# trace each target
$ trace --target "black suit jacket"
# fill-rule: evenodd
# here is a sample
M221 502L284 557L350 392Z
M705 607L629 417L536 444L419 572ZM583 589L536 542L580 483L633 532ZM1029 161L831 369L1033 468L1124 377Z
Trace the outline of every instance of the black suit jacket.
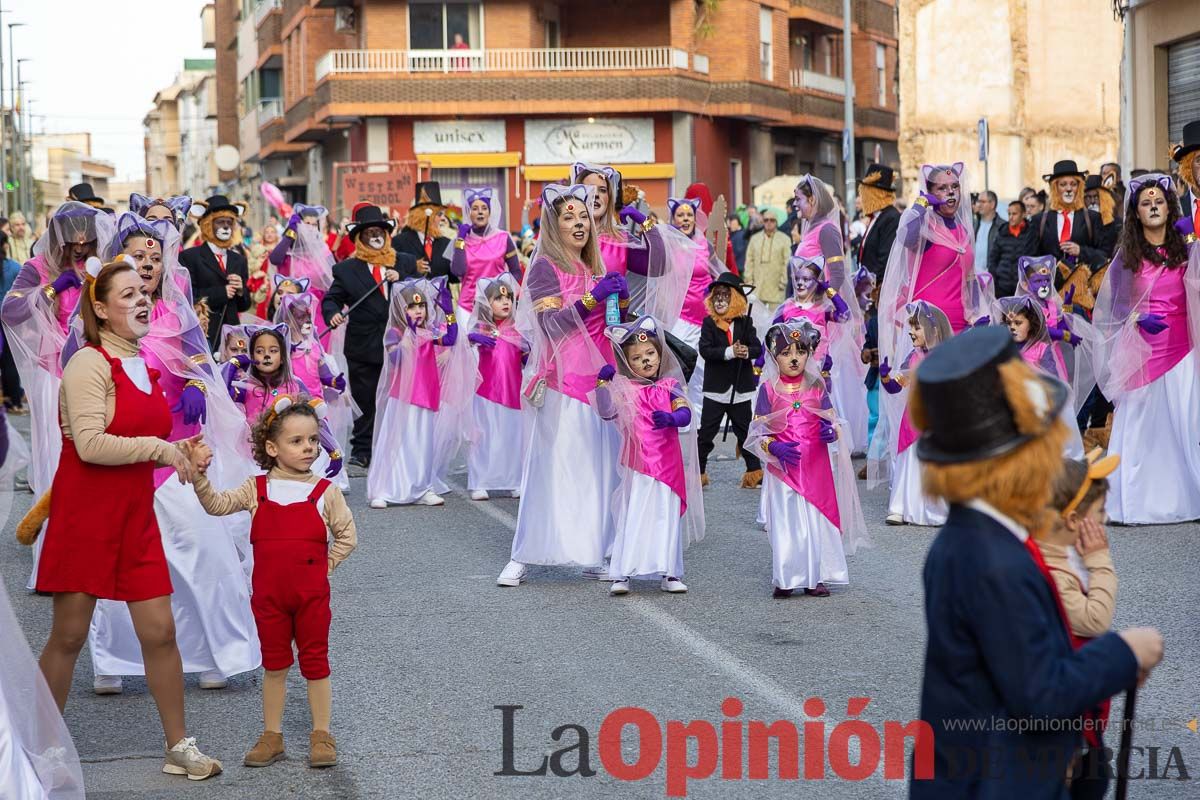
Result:
M1100 215L1096 212L1083 209L1073 212L1070 241L1080 245L1079 263L1089 265L1093 272L1109 260L1101 241L1103 225ZM1065 260L1058 239L1058 211L1048 210L1036 216L1030 221L1030 225L1037 233L1037 255L1052 255L1059 261ZM1090 219L1090 229L1087 221L1085 215Z
M1139 667L1131 650L1116 633L1107 633L1074 650L1049 585L1023 542L991 516L966 506L954 505L928 553L923 572L927 635L920 717L932 727L933 779L910 782L910 800L1005 799L1066 800L1063 775L1083 736L1071 722L1105 699L1135 684Z
M191 280L194 302L206 297L210 310L210 317L207 334L210 343L216 339L223 324L237 325L240 312L247 311L251 304L250 292L244 286L249 279L246 258L235 249L227 249L225 256L225 269L222 270L216 256L206 242L183 250L179 258L181 264L188 270ZM226 293L227 277L231 274L241 275L244 288L232 298L228 298Z
M426 259L425 248L417 232L405 227L392 239L392 247L399 254L403 253L413 257L412 266L404 265L398 266L402 278L417 277L416 261ZM426 277L447 276L451 282L457 283L460 279L451 272L451 260L444 255L452 241L444 237L438 237L433 240L432 256L429 260L430 272ZM398 256L397 263L401 264Z
M859 255L859 264L866 267L881 283L896 234L901 214L894 206L889 205L880 211L864 237Z
M358 258L353 257L332 266L333 280L323 299L321 311L327 325L335 314L366 296L368 297L349 314L344 352L349 361L381 365L383 358L383 338L388 322L391 285L385 284L389 291L388 297L375 287L376 282L370 265ZM403 276L406 268L415 272L415 259L397 252L396 268Z
M705 371L702 390L706 392L729 393L737 380L737 393L753 392L757 384L752 362L762 353L762 346L749 315L734 319L732 328L734 341L746 344L749 349L749 359L725 359L725 351L731 345L727 333L719 328L711 316L705 318L701 326L698 354L705 360Z
M1183 216L1189 219L1193 218L1197 200L1193 191L1185 185L1185 189L1180 198Z

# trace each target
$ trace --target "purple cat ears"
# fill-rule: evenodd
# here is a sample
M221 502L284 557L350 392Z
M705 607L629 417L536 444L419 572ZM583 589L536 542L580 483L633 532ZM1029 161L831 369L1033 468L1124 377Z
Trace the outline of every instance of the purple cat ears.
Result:
M815 350L821 339L820 331L807 319L797 319L772 325L768 330L765 338L773 354L781 353L793 343L797 343L810 351Z
M296 286L301 294L308 291L310 280L306 278L295 278L276 273L273 277L273 285L275 290L278 291L280 287L289 284Z
M544 210L546 208L552 209L554 203L561 198L572 197L586 203L589 199L589 190L587 186L578 183L567 186L556 184L550 184L544 187L541 198Z
M130 194L129 201L130 211L139 216L144 216L146 211L154 205L163 205L171 211L177 221L184 219L192 207L193 201L189 196L173 196L169 198L152 198L136 192Z
M1055 256L1049 255L1043 256L1022 256L1018 258L1018 267L1025 275L1029 275L1035 272L1041 272L1048 274L1053 271L1056 264Z
M701 203L700 198L668 198L667 203L669 214L673 217L678 207L685 204L691 206L694 212L699 212Z
M931 177L934 173L948 171L961 178L964 168L964 162L955 162L954 164L948 165L937 165L925 164L921 166L921 173L923 181L927 184Z
M631 340L643 341L660 338L659 325L653 317L647 316L623 324L608 327L605 332L609 339L619 346Z
M1172 179L1166 175L1158 173L1151 173L1134 178L1130 180L1126 197L1126 208L1132 208L1138 194L1143 189L1151 185L1156 185L1165 192L1174 191Z
M465 204L467 211L476 200L483 200L490 208L493 206L494 194L494 189L491 187L485 187L478 190L468 190L465 195Z

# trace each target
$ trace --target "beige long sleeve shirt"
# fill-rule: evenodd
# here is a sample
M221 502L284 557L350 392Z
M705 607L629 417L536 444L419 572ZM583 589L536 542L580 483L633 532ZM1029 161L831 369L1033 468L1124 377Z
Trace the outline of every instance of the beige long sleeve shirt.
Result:
M59 397L61 428L64 435L72 440L81 459L87 463L113 466L152 461L161 466L172 464L177 445L156 437L129 437L115 436L105 432L115 415L116 389L110 364L97 349L84 346L73 354L63 371ZM119 359L138 358L138 345L104 330L101 334L101 344L111 357Z
M744 281L755 286L757 296L762 302L774 305L781 303L786 299L787 267L792 250L791 242L789 236L777 230L774 234L768 237L764 231L759 231L752 236L747 246Z
M1088 585L1085 591L1069 560L1067 546L1037 542L1057 587L1072 630L1078 636L1092 638L1107 632L1111 627L1115 610L1115 601L1118 583L1109 548L1083 555L1083 562L1088 574Z
M340 489L331 483L324 492L317 507L333 539L328 555L328 570L330 574L357 547L356 529L352 514ZM224 492L216 491L205 476L200 476L194 483L196 494L201 504L209 515L222 516L247 511L254 517L258 507L258 496L255 476L251 477L237 487ZM299 473L277 466L268 472L268 496L274 495L272 481L314 486L320 479L310 471ZM272 497L274 501L288 504L284 499ZM295 495L300 501L306 493Z

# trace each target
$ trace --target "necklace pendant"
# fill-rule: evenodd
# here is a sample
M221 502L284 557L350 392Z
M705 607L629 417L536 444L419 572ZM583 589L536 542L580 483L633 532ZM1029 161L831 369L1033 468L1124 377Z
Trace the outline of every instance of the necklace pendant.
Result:
M793 410L800 410L803 404L799 401L793 401L792 406Z

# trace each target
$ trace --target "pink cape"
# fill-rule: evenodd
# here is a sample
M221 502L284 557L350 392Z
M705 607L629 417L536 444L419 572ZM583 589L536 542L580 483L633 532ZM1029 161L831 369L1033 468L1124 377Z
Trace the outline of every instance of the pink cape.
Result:
M519 347L502 337L498 337L494 348L479 347L479 362L478 367L481 380L476 392L480 397L511 409L517 410L521 408L520 396L522 373L522 353Z
M945 313L956 335L967 327L963 298L963 284L968 272L974 269L965 254L938 243L932 243L922 256L918 273L914 279L912 301L923 300L935 305Z
M414 371L412 376L411 395L406 401L413 405L433 411L439 411L441 395L441 384L434 342L431 338L423 338L416 347L413 356L414 362L411 366ZM389 389L389 396L400 399L402 370L397 370L395 379Z
M1156 380L1168 372L1186 356L1191 350L1185 283L1185 269L1172 269L1143 263L1135 278L1134 296L1141 296L1149 290L1148 302L1141 312L1161 315L1168 328L1157 334L1150 334L1140 328L1138 332L1152 349L1144 371L1145 385Z
M505 261L505 251L508 241L508 234L502 230L496 230L490 237L482 238L472 233L466 238L464 250L467 265L459 296L459 305L468 312L474 311L474 307L477 283L482 279L495 277L508 270Z
M776 437L779 441L798 442L801 456L800 462L785 470L773 463L766 464L769 472L799 494L841 531L841 522L828 445L820 440L821 417L809 410L820 406L824 392L822 387L814 386L794 394L779 393L772 384L766 384L772 413L791 405L786 416L786 429Z
M698 241L692 239L695 249L695 253L692 271L688 285L680 316L681 319L694 325L701 325L708 314L705 304L708 288L713 279L709 269L709 248L706 240L701 236Z
M566 339L556 344L556 349L551 362L543 366L548 386L584 403L588 403L587 395L596 387L596 372L589 369L583 373L571 371L572 365L590 365L593 359L592 348L599 352L608 364L616 365L611 345L604 333L606 327L604 310L597 308L582 321L591 342L581 341L577 333L571 332ZM564 307L569 306L581 299L595 282L586 271L586 265L575 264L577 271L574 275L555 269L559 284ZM618 248L622 253L623 259L624 248Z
M176 409L187 381L182 377L173 373L169 367L163 363L152 348L142 347L141 354L147 367L159 371L159 385L165 396L171 413L172 429L166 440L173 442L178 441L194 435L200 431L200 426L196 424L188 425L184 423L182 411ZM169 301L160 300L155 303L151 313L150 336L167 338L180 335L180 322ZM154 484L156 489L164 483L176 470L172 467L160 467L154 471Z
M672 412L673 393L680 394L679 384L673 378L665 378L656 382L638 387L634 420L637 442L624 442L621 453L621 464L627 468L645 475L668 486L680 499L680 515L685 514L687 507L687 488L678 429L673 427L654 429L651 417L653 410Z
M67 288L57 294L57 300L56 317L64 334L68 334L71 319L78 304L80 293L80 288ZM26 263L31 263L35 266L42 281L43 285L49 285L52 281L49 275L49 269L43 256L39 255L32 258Z

